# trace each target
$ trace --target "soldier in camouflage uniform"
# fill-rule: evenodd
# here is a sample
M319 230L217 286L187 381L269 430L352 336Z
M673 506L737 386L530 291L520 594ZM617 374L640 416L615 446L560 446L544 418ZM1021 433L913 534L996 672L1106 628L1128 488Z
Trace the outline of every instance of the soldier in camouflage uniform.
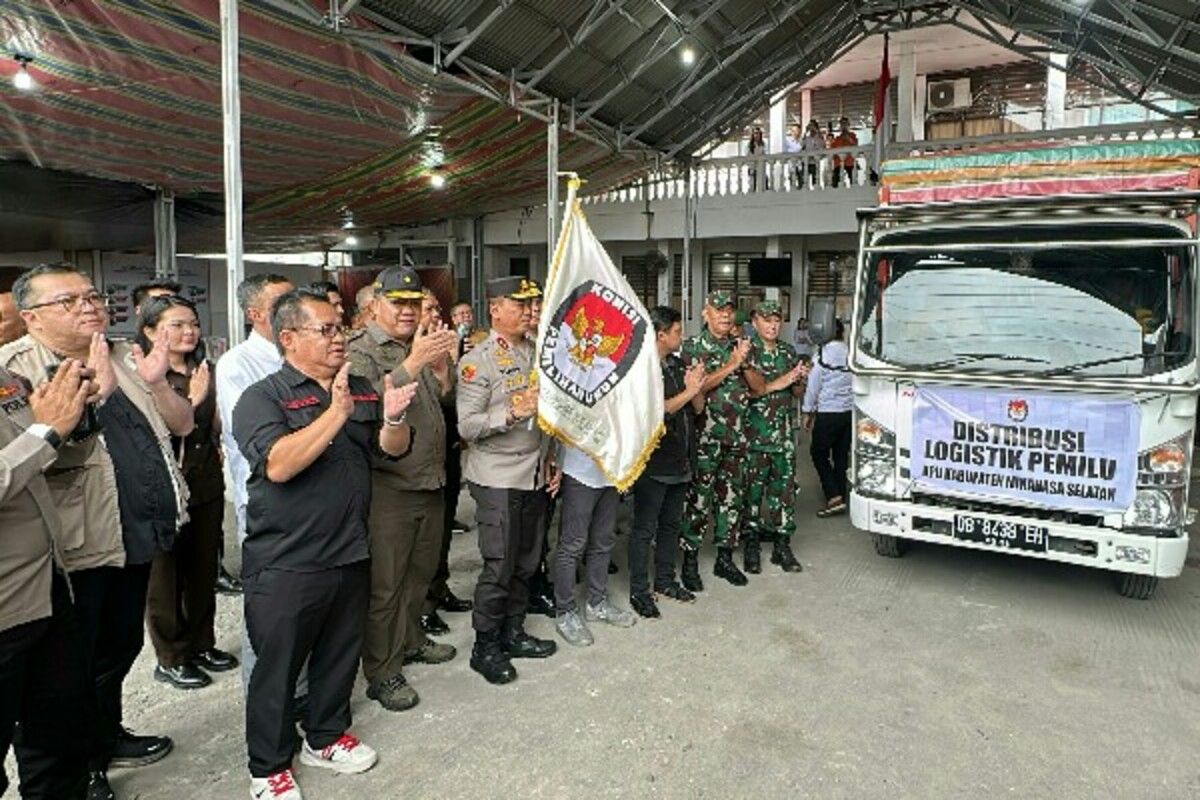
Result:
M751 396L746 423L749 452L747 475L749 487L748 505L744 510L744 569L754 575L761 571L760 540L769 535L774 541L771 562L790 572L803 569L790 549L790 539L795 530L794 508L796 489L794 472L797 428L796 398L802 397L807 368L791 345L778 340L782 309L777 301L763 301L758 304L753 313L754 330L745 375Z
M687 497L681 533L681 545L684 556L681 582L692 592L704 590L698 571L698 553L704 532L710 528L718 551L713 573L736 586L746 585L748 579L733 562L732 553L738 542L739 513L744 506L744 467L747 455L744 416L748 399L748 388L742 375L750 342L734 337L734 302L730 292L714 291L709 294L703 313L705 326L701 333L685 341L682 351L686 364L702 363L707 374L703 387L706 403L697 448L697 463Z

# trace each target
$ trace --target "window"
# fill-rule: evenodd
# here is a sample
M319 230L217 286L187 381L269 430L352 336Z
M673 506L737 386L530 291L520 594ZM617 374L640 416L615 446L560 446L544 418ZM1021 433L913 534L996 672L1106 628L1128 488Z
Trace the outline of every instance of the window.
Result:
M752 286L749 281L749 263L751 259L763 257L764 252L742 252L738 253L710 253L707 288L708 292L720 290L729 291L734 295L739 315L748 317L755 305L766 297L766 287ZM790 290L781 288L779 301L784 310L784 320L790 320ZM783 253L782 256L790 258L791 253Z
M637 256L623 256L621 262L622 273L628 281L639 299L648 310L657 304L657 298L658 278L656 270L645 255Z
M809 266L807 276L807 297L805 305L806 311L813 297L837 297L837 315L840 319L847 320L851 311L856 268L856 255L852 252L824 251L815 251L809 254Z
M527 256L513 256L509 258L509 276L530 277L530 258Z

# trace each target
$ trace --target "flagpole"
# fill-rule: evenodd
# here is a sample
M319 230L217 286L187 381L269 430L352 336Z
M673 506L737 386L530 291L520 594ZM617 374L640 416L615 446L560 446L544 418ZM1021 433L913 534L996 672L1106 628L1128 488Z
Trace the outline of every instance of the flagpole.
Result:
M559 102L556 98L551 104L547 134L547 248L546 277L549 278L549 271L552 263L557 242L559 202L558 198Z

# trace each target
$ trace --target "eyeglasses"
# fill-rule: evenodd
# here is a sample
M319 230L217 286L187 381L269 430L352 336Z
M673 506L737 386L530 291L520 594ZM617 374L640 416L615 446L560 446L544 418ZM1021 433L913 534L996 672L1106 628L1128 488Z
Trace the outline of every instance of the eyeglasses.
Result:
M86 304L97 309L106 309L108 305L108 299L97 292L93 291L80 295L68 295L28 306L26 310L34 310L45 307L56 305L60 306L64 313L80 313Z
M402 310L406 308L411 308L420 312L423 309L424 299L400 298L389 298L383 297L384 300L398 310Z
M345 336L347 328L341 324L329 323L318 326L299 326L293 330L300 330L309 331L320 334L324 339L331 340L340 335Z

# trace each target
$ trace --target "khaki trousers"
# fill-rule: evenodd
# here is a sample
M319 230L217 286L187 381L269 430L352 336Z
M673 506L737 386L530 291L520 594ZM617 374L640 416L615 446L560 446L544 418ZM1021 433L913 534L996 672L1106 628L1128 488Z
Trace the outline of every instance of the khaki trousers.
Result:
M377 480L373 482L369 524L369 535L371 558L369 607L363 649L363 672L370 683L377 683L401 673L404 655L421 647L426 638L418 623L423 603L437 567L442 543L444 503L443 490L419 491L397 490Z

